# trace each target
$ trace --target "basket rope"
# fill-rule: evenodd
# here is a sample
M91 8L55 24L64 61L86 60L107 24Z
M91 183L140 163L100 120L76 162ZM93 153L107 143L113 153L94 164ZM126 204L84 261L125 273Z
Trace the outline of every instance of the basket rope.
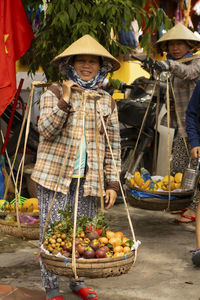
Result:
M103 191L102 182L101 178L100 165L100 161L99 144L99 135L97 123L97 110L96 103L98 99L96 99L99 97L95 97L97 98L94 100L95 117L95 137L97 154L98 168L99 182L100 186L101 198L101 211L104 212L104 208Z
M166 82L167 86L166 90L166 94L167 112L167 119L168 137L168 184L168 189L169 193L168 202L167 210L171 209L170 208L171 196L171 176L170 178L171 172L170 164L171 152L170 135L170 106L169 89L169 72L167 72L167 77Z
M172 79L170 77L170 85L171 89L174 102L175 106L175 110L178 124L180 128L181 134L182 132L182 137L184 141L185 146L188 157L189 159L190 157L190 156L187 144L185 137L183 133L183 127L178 111L177 107L177 103L174 90L172 83Z
M21 171L20 176L20 181L19 186L18 197L16 197L16 212L18 228L20 228L21 233L23 238L23 233L21 227L19 219L19 204L21 192L22 186L22 182L24 169L25 157L26 153L26 149L28 138L30 128L31 114L32 104L33 98L34 86L32 83L31 88L31 90L28 103L28 111L26 127L24 145L22 157L19 168L18 169L16 178L16 187L17 185L17 181L19 172Z
M102 114L101 108L99 102L97 102L98 107L99 109L101 121L103 125L104 130L106 137L109 148L112 158L115 170L118 180L120 188L120 189L124 203L126 211L129 224L133 238L134 243L136 246L136 240L132 223L128 207L127 202L125 198L124 192L122 186L120 179L119 173L117 168L115 160L112 149L110 143L108 135L105 124ZM135 263L137 255L137 247L135 247L135 252L134 263Z
M72 269L74 274L74 278L77 280L78 278L76 265L75 246L76 230L77 220L78 202L79 191L80 183L80 178L81 164L83 152L83 140L84 136L85 118L85 111L86 101L86 97L85 93L82 93L83 97L83 115L82 124L83 124L82 128L82 132L81 141L79 166L78 175L78 180L76 188L75 202L74 211L74 219L73 230L73 234L72 253Z
M157 91L156 100L157 100L156 105L156 116L155 133L155 140L154 147L153 164L153 169L152 174L154 175L156 174L157 166L157 153L158 137L158 120L160 108L160 73L159 76L157 87Z

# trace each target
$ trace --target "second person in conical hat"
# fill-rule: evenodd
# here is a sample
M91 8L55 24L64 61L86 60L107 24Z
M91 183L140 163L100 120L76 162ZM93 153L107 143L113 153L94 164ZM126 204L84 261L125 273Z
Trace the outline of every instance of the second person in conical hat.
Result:
M171 171L172 175L179 172L183 173L188 166L189 162L188 152L185 144L187 144L187 148L190 149L190 147L185 129L186 125L185 121L186 115L186 110L194 89L200 77L200 56L196 52L200 46L200 40L194 33L181 23L179 23L171 29L158 40L155 45L159 51L167 53L167 60L163 61L157 61L154 68L160 72L165 71L170 72L173 91L171 89L170 100L170 116L171 126L175 131L174 136L172 157L171 164ZM194 197L193 203L188 208L180 217L176 218L176 221L183 223L191 222L195 220L195 213L198 202L197 197ZM167 115L166 113L161 121L161 125L167 126ZM191 167L196 169L196 160L191 160ZM172 96L174 91L175 98Z
M31 178L36 182L40 211L40 218L41 238L50 205L56 190L56 195L51 214L51 223L58 221L61 217L58 210L65 210L66 205L70 205L72 211L74 211L76 196L78 191L78 216L86 216L92 219L96 218L100 198L105 200L106 209L110 209L114 205L119 185L118 181L121 165L120 140L117 108L115 102L108 93L100 88L108 72L116 70L120 67L120 63L101 45L89 35L85 35L68 47L65 51L54 58L52 62L62 73L66 78L61 85L53 83L42 95L40 101L40 115L38 123L38 128L40 135L40 139L37 156L37 160ZM42 280L46 293L46 299L63 299L59 292L58 277L47 271L41 261L41 270ZM74 293L86 299L87 295L94 300L98 299L95 292L85 287L83 282L71 282L70 286Z

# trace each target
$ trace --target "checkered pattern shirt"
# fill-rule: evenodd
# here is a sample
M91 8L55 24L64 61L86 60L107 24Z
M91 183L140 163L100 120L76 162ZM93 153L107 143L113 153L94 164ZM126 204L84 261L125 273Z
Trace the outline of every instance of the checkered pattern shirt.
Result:
M170 127L174 128L178 128L181 136L187 136L185 129L186 125L185 122L186 114L186 110L194 89L197 83L200 78L200 55L194 55L192 60L188 62L182 63L177 62L169 59L170 65L170 71L172 75L172 83L174 90L175 95L177 112L180 118L182 126L182 130L178 124L177 119L175 111L170 112ZM165 115L161 121L161 125L167 126L167 115Z
M57 191L66 194L68 190L71 180L83 131L83 120L85 117L85 127L87 160L87 167L86 178L84 186L84 196L101 196L99 180L97 152L95 137L95 127L94 98L97 97L100 105L100 110L97 106L97 119L99 142L99 154L101 181L104 189L104 184L109 185L109 183L118 181L116 171L104 130L100 117L101 110L103 117L117 168L119 173L121 164L120 141L117 107L110 95L101 89L94 91L90 91L77 87L73 87L69 104L67 110L63 110L58 107L59 97L62 97L62 93L56 95L50 87L41 97L40 104L40 117L38 123L38 129L40 134L40 138L37 155L37 160L32 175L33 180L48 189L55 191L57 184L60 172L62 173ZM85 112L84 114L82 103L84 98L86 99Z

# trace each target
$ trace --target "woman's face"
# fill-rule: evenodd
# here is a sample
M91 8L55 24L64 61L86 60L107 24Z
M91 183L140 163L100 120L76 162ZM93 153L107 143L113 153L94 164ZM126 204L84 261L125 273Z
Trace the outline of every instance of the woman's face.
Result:
M190 49L189 45L185 42L181 40L176 40L172 41L169 41L168 44L168 53L173 57L171 58L178 59L179 59L186 55L189 51Z
M81 79L85 81L89 81L91 79L96 76L100 68L99 58L98 56L88 55L77 55L75 58L74 63L74 67L77 73L80 77Z

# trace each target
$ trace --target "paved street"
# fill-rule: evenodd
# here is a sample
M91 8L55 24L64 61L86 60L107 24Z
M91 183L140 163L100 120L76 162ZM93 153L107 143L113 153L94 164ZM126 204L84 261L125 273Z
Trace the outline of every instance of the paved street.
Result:
M190 250L195 249L195 226L194 222L189 224L178 224L173 222L175 216L168 212L162 211L152 211L129 207L136 238L142 242L138 250L138 255L135 264L127 274L117 277L113 277L98 279L86 279L86 284L94 289L97 293L100 300L158 300L181 300L185 299L200 300L200 286L199 282L200 270L192 265ZM39 265L36 261L38 241L24 241L4 234L0 234L1 247L0 248L0 285L11 285L15 287L21 287L38 291L43 291L40 280L40 274ZM110 228L116 231L120 230L130 237L130 230L124 204L119 204L105 214ZM65 299L72 300L81 299L72 294L68 287L68 278L60 277L60 286ZM27 300L32 298L23 296L24 299L20 298L1 298L0 292L0 299L8 299ZM35 300L41 300L38 295ZM40 298L43 299L43 293Z

